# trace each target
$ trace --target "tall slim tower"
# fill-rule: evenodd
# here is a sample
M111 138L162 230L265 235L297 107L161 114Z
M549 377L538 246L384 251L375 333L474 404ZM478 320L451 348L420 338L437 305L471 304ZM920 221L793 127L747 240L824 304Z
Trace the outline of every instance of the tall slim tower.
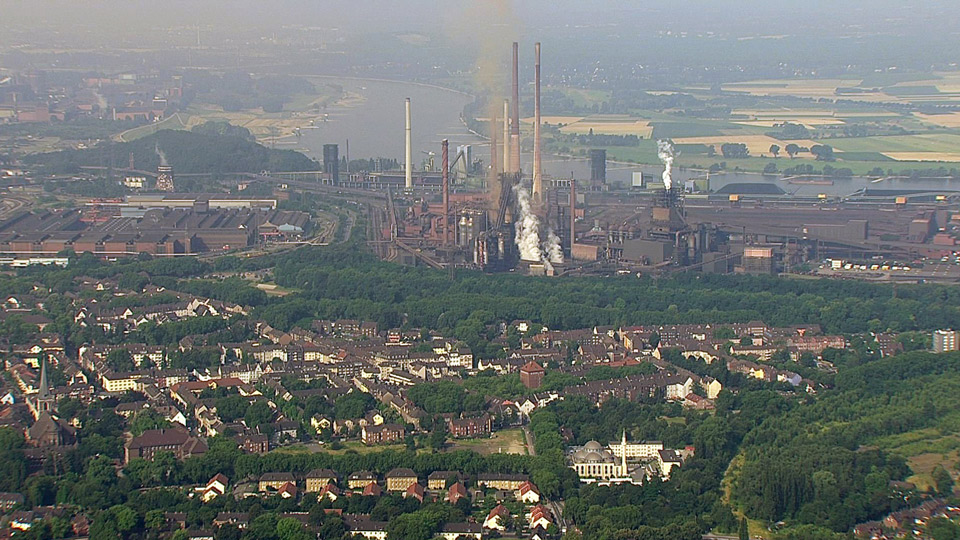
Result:
M576 214L575 210L576 206L576 181L571 178L570 185L570 204L569 208L570 218L570 229L569 233L570 239L570 260L573 261L574 257L575 231Z
M405 103L405 187L408 191L413 188L412 169L412 151L411 102L410 98L406 98Z
M447 139L442 139L442 146L441 164L442 170L442 192L444 217L443 222L443 244L450 244L450 232L452 228L452 221L450 217L449 198L449 143Z
M518 42L513 42L512 102L511 125L511 134L510 139L511 151L510 172L518 174L521 170L520 143L519 99L519 59Z
M509 172L511 156L510 135L510 109L509 100L504 99L503 115L503 139L502 146L503 150L502 154L502 172Z
M533 177L532 187L534 200L542 200L543 194L541 162L542 158L541 153L541 108L540 97L541 75L541 45L538 41L535 45L535 87L534 106L535 110L534 129L534 140Z
M499 178L500 166L498 163L498 153L499 151L497 139L497 115L495 109L490 122L490 155L489 188L498 189L493 186L499 186Z

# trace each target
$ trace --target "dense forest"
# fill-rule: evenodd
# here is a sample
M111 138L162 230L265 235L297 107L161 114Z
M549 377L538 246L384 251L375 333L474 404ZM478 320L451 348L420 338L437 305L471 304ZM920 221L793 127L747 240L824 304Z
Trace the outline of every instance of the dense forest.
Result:
M220 174L243 172L254 173L263 171L317 170L318 165L308 157L296 151L271 149L256 143L241 134L220 134L212 127L194 132L167 130L162 130L152 135L127 143L116 143L104 142L94 148L81 150L68 150L27 156L23 159L28 163L42 166L45 172L53 174L72 174L78 172L81 166L109 166L111 154L117 167L125 166L132 152L137 169L153 171L161 164L161 152L176 173L197 173Z
M26 269L20 273L41 280L56 291L66 292L75 276L118 277L184 290L254 307L255 316L284 331L296 326L309 327L311 320L347 318L378 322L383 327L428 327L463 340L482 358L498 353L490 343L494 321L522 319L534 321L556 330L608 325L747 322L758 319L770 325L821 324L824 333L901 332L960 326L960 289L930 284L896 286L837 280L799 280L769 276L683 274L661 279L627 277L562 279L534 278L509 274L489 275L462 271L452 279L448 273L381 262L355 245L308 247L267 258L224 257L212 262L193 260L131 260L105 264L88 255L80 255L69 268ZM195 280L210 273L272 268L276 283L297 293L271 298L239 281Z
M812 403L797 407L782 415L767 418L744 438L743 461L733 495L749 516L768 521L787 520L824 526L837 531L845 531L856 523L880 517L904 503L890 496L889 480L902 480L909 472L902 458L889 455L872 445L878 438L932 427L944 434L955 433L960 422L960 354L935 355L923 352L914 352L842 370L836 378L836 388Z

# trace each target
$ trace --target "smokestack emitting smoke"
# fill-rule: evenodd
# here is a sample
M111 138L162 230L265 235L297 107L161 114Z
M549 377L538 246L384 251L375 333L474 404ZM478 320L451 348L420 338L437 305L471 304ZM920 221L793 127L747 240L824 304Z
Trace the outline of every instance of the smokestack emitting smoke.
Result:
M412 171L412 138L411 115L411 99L406 97L405 104L405 186L408 190L413 188Z
M520 145L519 102L519 46L518 42L513 42L512 84L511 134L510 138L511 150L511 155L510 172L517 173L521 172Z
M506 170L509 166L511 157L510 150L510 115L509 100L504 99L503 116L503 139L502 146L503 150L502 161L503 172L509 172Z
M659 160L660 159L665 167L662 177L664 183L665 189L669 191L672 187L672 169L675 156L675 151L672 142L668 140L658 140L657 143Z
M542 182L541 173L541 110L540 97L541 73L540 56L541 46L538 41L535 45L535 86L534 107L535 111L534 126L534 147L533 170L533 196L535 200L541 200L543 196Z
M442 153L441 157L443 209L444 214L443 225L444 229L443 238L444 243L450 243L451 222L449 204L449 141L446 139L442 139Z

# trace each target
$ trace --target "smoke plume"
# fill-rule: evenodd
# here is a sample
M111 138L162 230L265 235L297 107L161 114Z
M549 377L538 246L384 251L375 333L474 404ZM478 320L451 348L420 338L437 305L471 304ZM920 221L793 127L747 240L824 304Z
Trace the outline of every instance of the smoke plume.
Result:
M672 187L672 170L674 161L676 156L674 147L672 141L668 140L657 140L658 156L664 165L665 169L662 175L663 182L666 190L670 190Z
M165 153L159 148L159 144L157 142L155 146L155 151L158 156L160 159L160 165L163 166L168 166L168 162Z
M538 262L544 259L540 244L539 229L540 225L537 216L532 212L529 193L522 185L518 184L513 187L516 198L519 214L519 218L516 223L516 234L515 239L519 249L522 260Z
M513 188L517 202L518 216L515 239L519 250L521 259L525 261L543 263L546 268L553 270L553 264L563 263L563 253L559 237L549 227L545 232L543 241L541 244L541 223L539 217L532 212L529 190L521 184L517 184Z
M546 253L550 263L558 264L563 263L563 251L560 242L560 238L555 233L552 228L548 228L546 234L546 239L544 245Z

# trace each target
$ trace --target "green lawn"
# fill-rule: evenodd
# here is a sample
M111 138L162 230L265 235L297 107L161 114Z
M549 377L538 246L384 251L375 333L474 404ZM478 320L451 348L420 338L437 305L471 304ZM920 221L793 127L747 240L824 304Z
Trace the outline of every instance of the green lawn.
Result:
M590 107L602 103L610 98L610 93L605 91L570 88L562 88L561 90L567 98L571 99L577 107Z
M616 161L626 161L640 163L659 163L660 161L657 155L656 140L642 140L638 146L634 147L606 147L608 159Z

